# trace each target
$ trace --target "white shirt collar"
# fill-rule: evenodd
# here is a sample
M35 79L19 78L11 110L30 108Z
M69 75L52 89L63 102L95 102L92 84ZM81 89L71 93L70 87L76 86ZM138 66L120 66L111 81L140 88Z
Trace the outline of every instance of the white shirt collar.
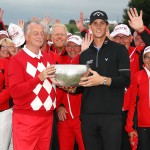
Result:
M43 56L41 52L41 50L39 50L39 54L37 55L28 49L27 50L26 44L23 48L23 49L25 52L26 53L31 57L34 58L38 58L39 60L41 56Z

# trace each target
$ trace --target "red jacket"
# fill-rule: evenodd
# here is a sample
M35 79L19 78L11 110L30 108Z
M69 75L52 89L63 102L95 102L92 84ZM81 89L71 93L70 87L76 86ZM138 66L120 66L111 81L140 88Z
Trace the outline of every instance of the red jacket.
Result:
M133 131L133 127L132 129L133 124L133 120L136 104L137 96L137 94L139 98L138 101L137 105L138 123L138 127L150 127L150 71L146 72L146 68L145 70L142 70L136 73L132 81L130 87L131 85L131 95L130 108L129 110L127 119L126 126L125 128L127 132L129 132Z
M4 58L6 59L0 59L0 111L5 110L10 108L9 103L11 96L10 98L10 93L8 87L8 68L9 58Z
M53 43L50 47L50 50L53 51L53 52L58 54L57 52L57 50L54 45ZM67 55L66 48L64 46L64 48L61 53L61 54L58 55L62 55L61 56Z
M57 106L60 106L58 105L63 104L66 109L68 113L65 115L67 115L67 119L72 119L76 117L79 117L80 115L81 100L82 94L71 94L64 91L58 88L57 91L58 92L57 95ZM58 62L61 64L79 64L79 54L76 58L72 59L68 56L62 56L60 61Z
M139 56L144 47L134 47L130 46L128 50L130 61L130 71L131 81L133 77L136 72L140 70L139 60ZM125 92L124 97L123 110L129 110L130 102L130 96L131 94L130 87L128 87Z

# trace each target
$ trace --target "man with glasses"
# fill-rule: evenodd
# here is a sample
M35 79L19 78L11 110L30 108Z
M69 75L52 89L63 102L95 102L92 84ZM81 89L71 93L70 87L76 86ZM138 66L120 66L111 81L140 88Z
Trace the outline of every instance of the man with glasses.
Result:
M145 28L143 23L142 16L142 11L141 11L139 16L135 8L134 9L130 8L128 12L129 18L130 18L129 23L131 27L135 30L134 37L135 47L131 46L131 42L133 41L133 36L132 38L131 32L128 26L124 24L120 24L115 27L113 31L110 35L113 39L116 42L125 45L128 51L130 61L131 79L132 80L134 76L135 73L140 70L140 58L142 51L144 48L147 42L145 42L150 40L147 38L148 34L146 27ZM121 150L128 150L132 149L130 147L128 135L124 127L125 127L127 114L130 107L130 100L131 92L130 87L128 88L126 88L124 97L123 110L123 124L122 141ZM142 40L142 44L138 43L140 42L136 40L139 39L141 43L141 39ZM141 33L141 37L140 35ZM136 126L136 123L135 124Z
M74 149L75 139L77 143L79 150L85 150L82 137L81 130L80 113L81 100L82 94L80 93L70 93L66 91L58 89L58 97L57 102L60 103L61 103L58 108L57 113L58 111L58 116L59 120L58 125L58 137L60 148L60 150L72 150ZM79 55L81 51L82 40L79 36L75 35L71 35L67 40L66 45L66 50L68 55L64 56L61 56L60 62L58 63L63 64L79 64Z
M150 46L149 46L145 48L143 54L143 60L144 64L143 66L143 70L136 72L132 81L131 82L132 87L131 88L132 92L131 99L130 107L127 118L126 130L130 136L131 142L133 141L134 143L134 137L138 135L139 140L138 142L137 149L140 150L149 150L150 148L150 125L150 118L149 120L150 114L150 101L149 97L150 91L149 93L150 79ZM138 127L136 132L133 126L134 113L136 109L137 106ZM139 98L137 104L137 94Z

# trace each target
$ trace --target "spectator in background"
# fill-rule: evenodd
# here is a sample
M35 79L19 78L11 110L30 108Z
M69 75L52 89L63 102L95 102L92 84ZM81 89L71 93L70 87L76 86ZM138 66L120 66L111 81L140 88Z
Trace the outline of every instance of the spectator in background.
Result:
M145 43L140 35L135 31L134 30L133 37L134 43L136 47L140 46L145 47Z
M51 50L59 55L66 55L67 53L66 54L66 49L65 45L67 38L67 34L68 32L66 26L60 23L57 23L52 26L51 39L53 43L51 47Z
M12 40L8 38L5 38L0 41L0 62L0 119L0 149L5 150L13 150L12 137L12 110L13 102L11 97L10 94L8 87L8 67L9 61L11 56L15 55L17 52L15 45ZM14 52L15 50L15 54Z
M4 30L0 30L0 40L4 38L8 38L9 37L8 32Z
M138 134L138 150L149 150L150 148L150 134L149 136L150 130L150 118L149 120L150 114L150 102L149 98L150 92L149 93L150 81L150 46L149 46L144 49L143 58L144 65L143 66L144 70L139 71L135 73L131 83L131 99L130 108L128 113L126 126L126 130L128 133L132 144L134 141L134 136L137 136ZM136 131L133 127L133 121L134 113L136 109L136 104L137 106L137 112L138 122L137 133ZM139 99L137 103L137 95Z
M14 55L18 52L18 50L15 45L15 44L11 39L7 38L3 38L0 42L0 58L9 58Z
M136 48L131 46L130 47L132 40L133 36L132 38L131 32L128 26L124 24L120 24L116 26L113 31L110 35L113 39L116 42L122 44L127 48L130 60L130 64L131 76L133 75L131 74L139 70L139 57L138 53L135 52ZM130 100L128 96L130 96L129 93L130 95L128 88L126 87L124 98L124 101L122 111L123 109L122 116L122 127L121 146L121 150L130 150L131 148L131 147L128 136L127 132L125 130L126 119L128 110L129 110ZM136 63L133 62L136 61Z
M52 25L51 34L51 39L53 44L50 47L50 51L52 51L57 54L61 56L67 55L66 48L67 33L68 33L67 29L65 25L60 23L54 23L53 27ZM56 109L54 112L54 121L53 130L52 141L50 149L53 150L59 150L59 147L57 133L57 125L58 119Z
M141 37L138 32L141 32L141 30L146 30L144 27L142 19L142 12L139 16L137 13L136 9L130 9L130 10L128 13L130 17L130 24L133 29L136 30L134 34L134 40L136 47L131 46L131 43L133 39L131 32L128 26L124 24L120 24L115 27L113 31L110 35L113 39L115 42L125 45L128 51L130 61L131 79L133 78L135 73L140 70L140 64L139 62L142 51L144 48L146 44L144 43L148 40L144 38L145 42L141 39L139 39ZM122 139L122 143L121 150L130 150L131 148L129 141L128 135L126 131L125 130L126 119L128 111L130 107L130 103L131 99L130 97L131 95L131 91L129 86L125 91L123 109L123 126ZM134 125L136 126L136 121ZM137 37L138 39L138 41L137 42ZM131 17L132 16L134 17Z
M13 142L15 150L45 150L49 150L52 129L53 119L53 110L55 109L56 105L55 84L54 86L50 79L51 75L55 73L55 67L50 64L55 64L55 60L54 56L50 56L46 53L40 50L41 45L42 47L44 36L44 28L42 24L38 21L30 21L25 24L24 28L24 32L26 44L23 49L18 52L18 54L13 57L10 62L8 75L9 79L9 85L10 93L12 97L14 102L13 113Z
M57 100L60 104L57 110L59 120L57 130L58 128L58 137L60 148L60 150L72 150L74 149L75 139L77 142L79 150L85 150L84 145L82 137L81 129L80 114L81 98L82 94L73 94L69 93L66 91L62 90L58 90L58 95ZM78 64L79 62L79 55L81 51L82 40L79 36L73 35L69 37L66 43L66 50L68 55L64 56L61 56L60 64Z
M9 36L15 44L15 45L18 49L18 50L22 48L23 47L25 43L25 39L23 30L17 25L12 23L11 22L8 28L8 32Z

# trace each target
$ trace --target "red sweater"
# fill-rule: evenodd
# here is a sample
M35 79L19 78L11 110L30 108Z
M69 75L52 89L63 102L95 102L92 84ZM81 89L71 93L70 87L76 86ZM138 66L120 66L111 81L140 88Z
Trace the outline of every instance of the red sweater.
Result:
M133 123L133 119L135 110L136 102L136 98L138 94L139 98L137 105L138 123L138 127L150 127L150 118L149 120L150 114L150 71L148 76L146 70L140 70L142 71L137 72L134 77L132 81L130 87L131 85L131 97L130 108L128 114L127 120L126 127L125 126L127 132L129 132L133 131L133 127L132 129ZM142 74L140 78L140 80L139 81L138 77L139 79L138 74L141 74L140 72L142 72Z
M31 52L25 48L24 49L19 51L19 53L14 56L11 60L9 66L9 85L10 93L13 99L14 105L14 112L30 115L41 116L46 116L50 114L52 109L53 110L56 106L55 90L55 86L51 81L49 78L44 80L45 81L41 82L38 76L40 72L41 72L47 67L51 64L55 64L55 58L52 51L50 55L44 52L41 52L41 56L39 56L39 58L31 56L28 52L32 53Z
M10 98L10 93L8 87L8 68L9 58L4 58L6 59L0 59L0 111L2 111L10 108L9 103L11 96Z
M80 115L81 100L82 94L71 94L64 91L60 89L57 89L57 105L59 106L60 103L63 104L66 109L68 113L66 114L67 118L68 119L72 119L76 117L79 117ZM58 63L65 64L78 64L79 62L79 54L76 58L72 59L68 56L62 56L60 62Z

